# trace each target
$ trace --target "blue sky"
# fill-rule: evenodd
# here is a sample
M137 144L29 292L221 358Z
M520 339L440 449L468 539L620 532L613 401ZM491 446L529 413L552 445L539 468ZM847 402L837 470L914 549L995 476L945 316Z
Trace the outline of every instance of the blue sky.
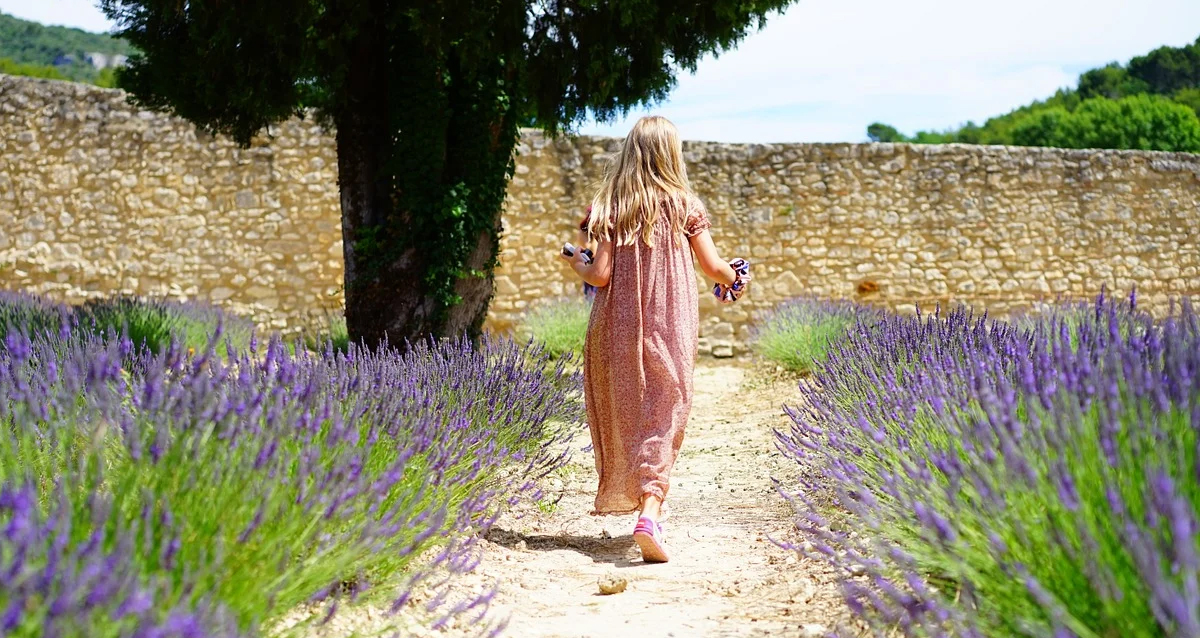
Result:
M765 29L746 38L736 50L701 61L695 74L683 74L669 100L650 110L673 119L687 139L746 142L862 141L869 122L885 121L908 133L918 129L942 129L970 120L980 121L1073 84L1081 70L1129 58L1165 44L1180 46L1200 37L1200 3L1196 0L833 0L802 0L769 20ZM91 0L0 0L0 11L43 22L101 31L111 27ZM631 119L608 124L586 123L580 133L623 135Z

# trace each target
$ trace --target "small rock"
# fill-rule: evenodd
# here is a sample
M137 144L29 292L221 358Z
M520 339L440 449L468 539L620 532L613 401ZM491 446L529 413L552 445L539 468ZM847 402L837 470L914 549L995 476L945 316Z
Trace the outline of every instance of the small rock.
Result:
M825 636L828 631L825 626L818 624L806 624L801 627L801 631L800 635L804 638L819 638Z
M626 579L622 577L610 574L603 577L598 581L599 589L599 593L603 595L610 595L624 592L628 584Z
M514 547L519 551L527 551L527 544L525 540L520 540Z
M612 537L611 533L606 529L603 529L600 534L600 537L604 539L611 539Z

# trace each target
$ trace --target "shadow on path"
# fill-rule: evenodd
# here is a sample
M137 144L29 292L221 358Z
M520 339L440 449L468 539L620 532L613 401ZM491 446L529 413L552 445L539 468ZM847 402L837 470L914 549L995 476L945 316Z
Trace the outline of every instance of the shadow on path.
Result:
M512 550L520 549L519 544L523 542L526 550L541 551L572 550L589 558L595 563L607 563L619 568L649 566L639 558L631 559L631 549L635 544L631 533L609 538L568 534L524 534L506 529L494 527L489 532L486 538L490 542Z

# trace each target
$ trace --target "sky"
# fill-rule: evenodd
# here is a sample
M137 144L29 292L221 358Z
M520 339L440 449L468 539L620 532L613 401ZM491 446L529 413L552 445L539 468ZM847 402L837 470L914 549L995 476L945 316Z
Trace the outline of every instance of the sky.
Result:
M750 35L734 50L702 60L693 75L682 71L675 89L666 101L612 123L585 122L579 133L623 136L634 119L650 111L672 119L686 139L734 142L804 142L865 141L867 124L882 120L909 134L919 129L945 129L972 120L979 122L1074 84L1081 71L1113 61L1124 61L1162 45L1182 46L1200 37L1200 0L846 0L800 0L780 14L770 16L764 29ZM0 11L36 21L102 31L112 28L92 0L0 0Z

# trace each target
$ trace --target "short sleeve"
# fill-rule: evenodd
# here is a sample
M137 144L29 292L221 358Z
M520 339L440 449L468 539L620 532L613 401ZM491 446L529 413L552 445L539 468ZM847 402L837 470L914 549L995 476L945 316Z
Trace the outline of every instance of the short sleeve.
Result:
M688 212L684 227L684 230L687 237L691 237L711 228L711 223L708 218L706 209L703 203L697 198L691 198L688 208Z

